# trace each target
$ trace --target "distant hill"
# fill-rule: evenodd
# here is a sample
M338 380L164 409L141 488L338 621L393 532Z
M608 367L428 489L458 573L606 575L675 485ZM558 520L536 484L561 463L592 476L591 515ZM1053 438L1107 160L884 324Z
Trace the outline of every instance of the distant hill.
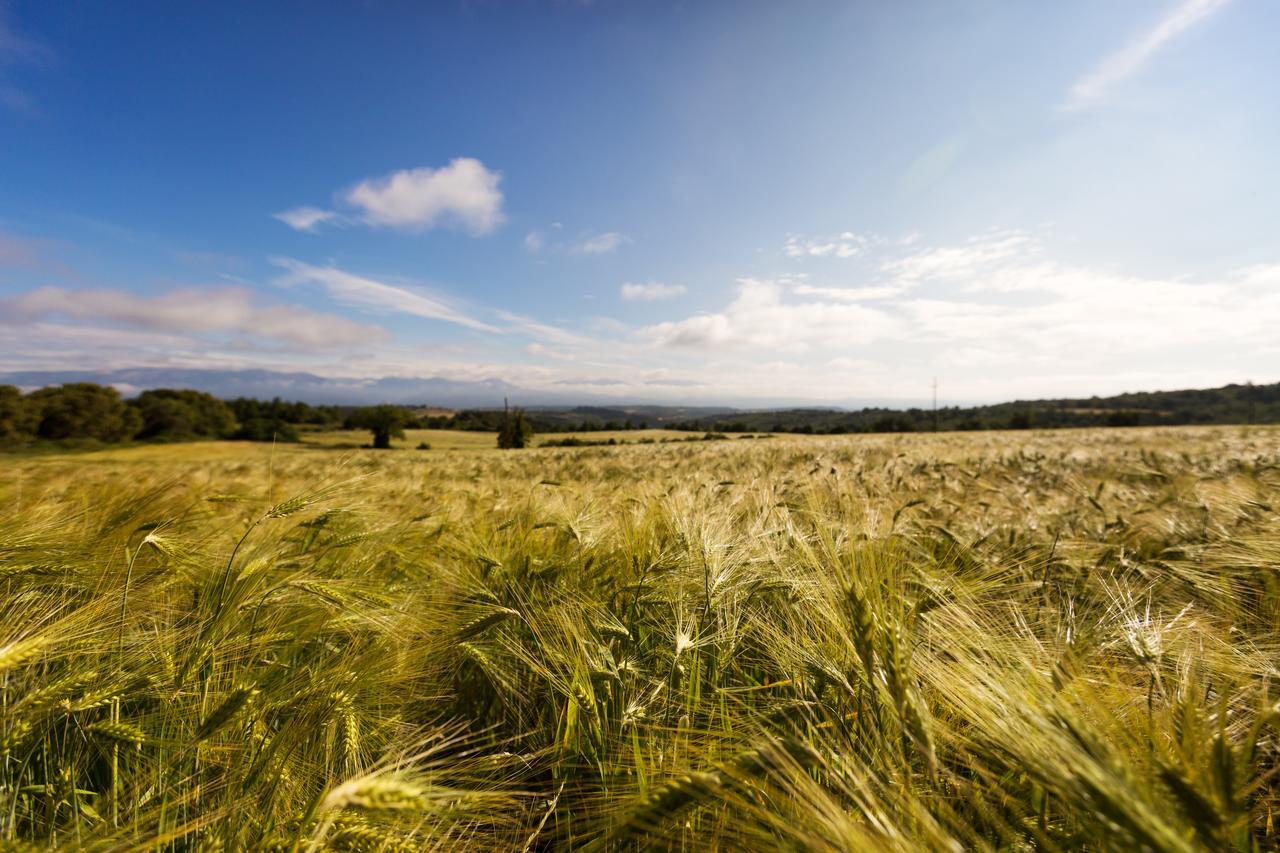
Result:
M1029 400L970 407L914 408L868 408L857 411L791 409L699 416L670 426L679 429L705 429L732 432L809 432L818 433L962 430L1106 426L1280 423L1280 383L1265 385L1227 385L1222 388L1128 393L1107 397Z
M132 368L107 370L49 370L0 373L0 384L14 385L26 390L72 382L89 382L116 387L128 397L147 389L182 388L202 391L226 400L244 396L266 400L274 398L317 405L357 406L384 403L446 409L502 407L505 397L514 405L566 411L579 408L614 412L603 420L612 420L625 409L626 417L688 416L693 417L732 411L728 406L711 404L725 402L726 395L709 385L700 406L620 405L614 396L576 389L527 388L495 378L470 381L431 377L333 378L305 372L287 372L262 369L228 370L192 368ZM797 406L796 398L776 396L760 402L759 406ZM858 400L863 405L877 401Z
M366 405L382 403L441 406L453 408L502 406L503 397L518 397L528 394L523 389L499 380L461 381L438 378L409 378L387 377L367 380L328 378L305 372L283 372L267 370L221 370L154 368L138 368L103 371L29 371L0 374L0 383L29 388L72 382L91 382L118 387L126 393L156 388L186 388L203 391L224 399L239 397L276 398L318 404L343 405ZM581 395L559 394L546 401L569 405L583 401Z
M425 423L488 430L505 398L525 406L539 431L649 427L730 432L804 432L820 433L920 431L947 430L1189 424L1280 423L1280 383L1264 385L1231 384L1220 388L1128 393L1107 397L1025 400L965 407L949 406L936 410L920 406L875 406L856 410L827 407L737 409L729 406L624 404L597 395L527 389L496 379L469 381L429 378L334 379L303 372L141 368L103 371L31 371L0 374L0 383L28 389L67 382L91 382L119 387L126 395L152 388L189 388L225 399L240 397L284 400L345 407L389 403L414 407ZM713 387L707 393L714 400L718 395Z

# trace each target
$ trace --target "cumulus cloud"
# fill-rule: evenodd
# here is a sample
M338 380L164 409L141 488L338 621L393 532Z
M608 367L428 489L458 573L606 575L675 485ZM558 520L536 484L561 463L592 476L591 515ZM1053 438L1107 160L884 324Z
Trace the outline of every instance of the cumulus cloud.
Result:
M640 283L624 283L620 289L621 296L624 300L633 301L656 301L674 298L684 294L686 290L685 285L678 285L666 284L654 281Z
M1060 365L1099 359L1115 361L1173 349L1191 353L1198 344L1224 349L1266 342L1280 319L1280 266L1259 265L1197 281L1139 275L1053 261L1034 238L1024 233L1008 232L959 246L923 250L887 266L908 279L917 290L893 304L915 340L980 353L986 362L1002 353L1011 368L1027 358Z
M428 319L445 321L480 331L499 332L498 328L473 318L461 310L448 304L441 298L399 286L387 284L369 277L353 274L331 266L321 267L285 257L272 257L270 261L288 272L275 280L281 286L316 284L322 286L334 299L349 305L407 314Z
M303 349L321 349L384 342L389 336L381 327L351 321L339 316L312 312L299 306L262 304L248 288L236 286L205 288L179 288L157 296L146 297L115 289L67 289L59 287L43 287L0 301L0 315L10 324L81 321L113 324L172 335L215 333L246 336L265 342Z
M362 181L345 194L344 200L358 211L361 219L368 224L410 230L421 230L444 224L457 225L477 235L492 232L503 220L502 206L503 196L499 188L501 175L474 158L457 158L438 170L425 167L394 172L384 177Z
M298 230L313 232L322 224L359 223L372 227L384 227L407 231L421 231L440 226L458 227L477 236L489 233L504 221L502 206L504 198L500 189L501 173L488 169L479 159L457 158L441 168L422 167L397 171L387 175L363 180L341 195L340 200L350 210L342 212L302 206L274 214L275 218Z
M622 244L632 242L628 236L619 232L612 231L596 235L587 236L570 246L570 252L574 254L601 254L616 251Z
M930 377L951 371L950 392L991 399L1015 395L1090 394L1144 387L1191 387L1247 379L1262 354L1280 352L1273 330L1280 326L1280 263L1264 263L1199 279L1144 275L1055 260L1040 238L1029 231L992 231L951 245L908 245L888 240L875 247L888 257L868 257L860 280L835 285L806 278L740 279L724 308L642 327L631 338L661 358L675 359L724 388L737 387L745 391L767 384L814 400L835 400L832 383L877 396L901 396L900 386L927 389Z
M315 233L318 225L335 220L338 216L334 212L306 206L302 206L274 214L274 218L297 230Z
M1141 34L1088 72L1072 86L1065 109L1078 109L1094 104L1103 99L1114 86L1138 72L1156 53L1181 34L1206 20L1226 6L1230 0L1182 0L1151 30Z

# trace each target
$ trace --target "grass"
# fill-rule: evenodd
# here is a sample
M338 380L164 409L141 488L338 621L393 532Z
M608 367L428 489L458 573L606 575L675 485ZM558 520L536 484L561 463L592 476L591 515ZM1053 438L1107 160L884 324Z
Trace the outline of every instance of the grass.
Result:
M384 452L219 442L0 459L0 841L101 849L663 849L950 850L963 849L1274 850L1280 708L1280 429L1178 429L823 437L496 452L487 434L406 435L450 452Z

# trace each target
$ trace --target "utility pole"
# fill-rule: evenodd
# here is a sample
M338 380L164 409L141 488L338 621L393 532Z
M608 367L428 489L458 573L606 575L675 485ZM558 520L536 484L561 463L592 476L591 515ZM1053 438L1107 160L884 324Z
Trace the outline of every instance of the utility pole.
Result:
M935 434L938 430L938 418L937 409L938 399L937 394L938 384L936 376L932 379L932 394L933 398L932 419L932 429Z

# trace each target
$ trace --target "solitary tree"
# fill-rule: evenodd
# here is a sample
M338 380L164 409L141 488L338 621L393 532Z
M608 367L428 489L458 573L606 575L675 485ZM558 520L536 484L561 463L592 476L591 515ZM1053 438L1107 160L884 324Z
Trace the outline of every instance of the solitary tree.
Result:
M404 438L404 426L408 420L408 415L402 407L384 404L356 410L351 420L352 425L371 430L373 437L373 447L377 449L390 449L392 438Z
M498 447L504 449L517 449L526 447L533 436L533 428L521 408L510 410L504 398L504 410L498 436Z

